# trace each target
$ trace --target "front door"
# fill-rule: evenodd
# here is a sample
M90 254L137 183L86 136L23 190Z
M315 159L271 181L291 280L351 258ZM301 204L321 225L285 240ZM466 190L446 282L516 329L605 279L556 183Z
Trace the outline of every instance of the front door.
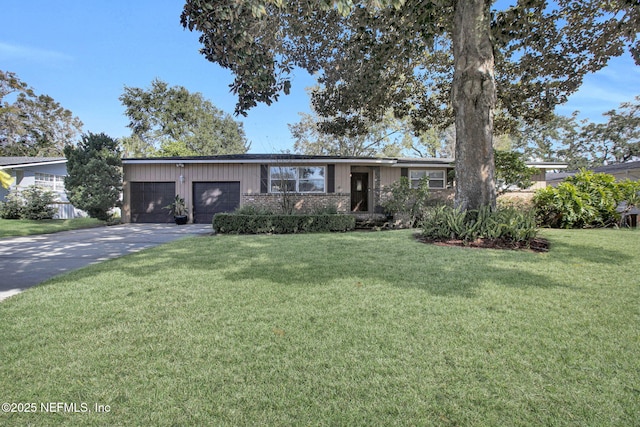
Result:
M351 173L351 211L368 211L368 173Z

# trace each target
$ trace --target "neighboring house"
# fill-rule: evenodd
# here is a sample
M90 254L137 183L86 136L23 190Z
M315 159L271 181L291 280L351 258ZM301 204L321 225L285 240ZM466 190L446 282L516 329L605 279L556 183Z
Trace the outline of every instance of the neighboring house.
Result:
M575 175L576 171L571 171L569 172L550 172L546 174L546 181L548 186L556 187L559 184L564 181L567 177Z
M606 173L614 176L618 182L628 179L634 181L640 181L640 161L629 162L602 166L593 169L594 172L601 173ZM627 211L626 203L622 202L617 211L625 213L623 219L628 226L633 227L638 227L638 219L640 216L640 209L637 207L633 207Z
M232 211L241 206L249 205L277 210L282 206L283 197L288 198L298 212L307 212L330 207L342 213L350 212L372 214L381 214L388 187L404 175L415 187L423 176L428 176L432 196L441 199L453 198L453 191L449 173L454 168L452 159L419 158L419 159L295 155L286 154L245 154L237 155L194 157L138 158L123 159L124 176L122 222L172 222L169 212L165 207L178 195L184 198L189 210L190 222L210 223L215 213ZM533 178L536 187L544 186L545 169L554 169L564 166L556 163L531 164L542 171Z
M616 164L600 166L589 170L598 173L604 173L612 175L616 178L617 181L621 181L627 179L634 181L640 181L640 161L634 161L632 162L620 163ZM575 170L561 173L551 173L547 174L547 179L548 185L556 186L566 178L574 175L579 172Z
M529 188L523 189L519 189L516 187L509 187L507 195L513 195L520 194L527 198L532 197L534 192L549 185L548 179L551 174L549 171L553 170L555 171L567 168L567 163L553 162L526 162L528 167L539 170L531 178L532 184Z
M54 206L58 207L58 212L56 218L64 219L87 216L85 212L78 209L69 203L64 186L64 178L67 174L66 165L67 160L63 157L0 157L0 169L10 174L15 180L13 184L9 190L0 188L0 201L4 200L9 191L16 191L20 192L30 186L35 185L52 190L57 196L57 202Z
M601 173L606 173L614 176L618 182L628 179L634 181L640 181L640 161L629 162L602 166L593 169L594 172ZM640 215L640 209L637 207L633 207L627 211L626 203L623 202L618 208L618 212L624 212L625 216L624 220L629 227L638 227L638 219Z
M615 176L616 181L623 181L627 179L634 181L640 181L640 161L635 161L631 162L621 163L601 166L591 169L595 173L604 173ZM640 215L640 209L633 207L627 211L626 206L624 202L616 209L620 212L624 212L625 216L624 220L630 227L638 227L638 218ZM547 180L548 184L555 187L568 177L577 174L578 170L561 173L553 173L547 174Z
M609 165L601 166L593 169L594 172L601 173L606 173L612 175L619 181L627 179L634 181L640 181L640 161L632 161L634 162L621 163Z

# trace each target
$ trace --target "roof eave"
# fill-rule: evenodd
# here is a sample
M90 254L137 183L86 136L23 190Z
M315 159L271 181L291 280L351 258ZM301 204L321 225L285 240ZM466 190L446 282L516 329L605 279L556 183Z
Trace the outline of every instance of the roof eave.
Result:
M20 163L16 164L4 165L0 166L0 169L9 169L24 168L29 167L46 165L61 164L68 162L65 158L64 160L59 160L42 162L28 163Z
M545 162L526 162L527 166L532 168L543 169L565 169L569 166L568 165L567 163Z
M318 159L122 159L123 164L277 164L312 164L335 163L345 163L363 165L395 164L395 160L391 159L340 159L316 158Z

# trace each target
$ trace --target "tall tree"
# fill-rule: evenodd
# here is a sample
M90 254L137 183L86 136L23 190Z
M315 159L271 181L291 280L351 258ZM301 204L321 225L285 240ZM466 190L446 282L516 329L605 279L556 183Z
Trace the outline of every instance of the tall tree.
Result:
M348 127L361 116L377 121L389 107L400 117L409 115L415 127L437 124L445 128L455 114L456 134L456 205L463 210L495 204L493 149L494 111L496 107L507 112L506 120L498 122L499 127L513 123L512 118L543 119L580 86L584 75L604 67L610 57L622 54L626 43L640 64L640 44L637 33L640 11L635 1L621 0L557 0L552 6L543 0L519 0L515 6L499 11L490 11L490 0L323 0L316 3L298 0L256 0L249 2L230 0L187 0L180 20L187 29L201 31L202 52L207 59L231 70L236 76L230 88L238 96L237 113L241 113L261 102L270 103L278 99L280 92L288 93L291 85L290 73L297 66L318 74L323 90L313 97L314 107L325 116L351 116Z
M513 148L522 153L525 159L532 161L556 161L567 162L572 170L587 166L587 162L584 156L581 136L581 122L577 121L578 111L569 116L552 115L546 122L538 121L530 123L520 121L517 128L512 134Z
M590 123L584 126L581 133L581 137L583 144L584 154L591 166L599 166L605 164L621 163L640 159L640 96L636 96L634 102L626 102L621 104L619 108L604 113L607 121L603 123Z
M310 155L328 155L351 156L372 156L378 154L382 145L380 141L368 141L366 135L333 135L322 132L320 125L320 120L316 114L300 113L300 121L296 123L288 125L289 129L294 140L293 152Z
M398 157L403 155L425 157L454 157L447 149L446 133L434 128L424 131L416 131L411 125L409 117L397 118L390 109L379 121L371 121L365 117L346 125L350 118L340 117L323 117L316 112L314 106L311 105L312 114L300 113L300 122L288 125L294 140L294 151L299 153L313 155L372 156Z
M337 121L321 117L316 113L300 113L300 122L288 125L294 140L294 151L302 154L317 155L368 156L398 157L402 156L413 157L441 157L454 158L455 132L452 126L444 130L433 128L419 132L417 136L407 119L399 119L394 117L392 113L387 113L380 122L371 122L366 119L361 120L361 125L366 127L366 131L346 132L338 123L339 128L335 129Z
M85 211L92 217L104 220L109 219L111 208L118 206L122 189L121 155L117 141L103 133L99 134L83 135L80 143L76 146L67 145L64 149L64 154L67 159L67 170L68 174L65 178L65 188L70 201L73 205Z
M640 96L636 96L634 101L622 103L617 109L611 110L603 114L606 118L606 122L596 123L587 120L577 121L578 111L574 112L570 117L553 115L550 121L530 123L521 122L516 131L512 134L513 148L521 152L528 160L547 161L560 161L567 162L569 169L587 168L601 166L605 164L620 163L640 158Z
M132 136L121 139L127 156L177 156L231 154L244 153L248 150L248 145L241 122L236 121L229 115L217 108L199 93L192 93L182 86L169 87L165 82L155 79L149 89L126 87L124 92L119 98L126 109L125 113L130 121L128 126L132 131Z
M15 73L0 71L0 155L7 156L61 156L65 145L73 143L82 131L82 122L68 110L64 108L49 95L37 95L33 89L19 79ZM7 100L11 96L13 102Z

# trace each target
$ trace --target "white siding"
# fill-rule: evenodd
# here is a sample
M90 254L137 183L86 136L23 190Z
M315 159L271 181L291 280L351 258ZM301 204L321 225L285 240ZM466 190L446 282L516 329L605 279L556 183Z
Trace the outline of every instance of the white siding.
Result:
M46 164L23 167L17 166L13 169L4 169L8 172L16 179L10 190L14 190L21 191L31 186L36 184L36 173L41 174L46 174L67 177L66 163L59 163L55 164ZM86 212L76 208L70 204L65 191L62 189L54 192L59 202L53 205L58 208L58 213L55 217L61 219L67 219L87 216ZM9 191L3 189L0 193L0 200L4 200Z

